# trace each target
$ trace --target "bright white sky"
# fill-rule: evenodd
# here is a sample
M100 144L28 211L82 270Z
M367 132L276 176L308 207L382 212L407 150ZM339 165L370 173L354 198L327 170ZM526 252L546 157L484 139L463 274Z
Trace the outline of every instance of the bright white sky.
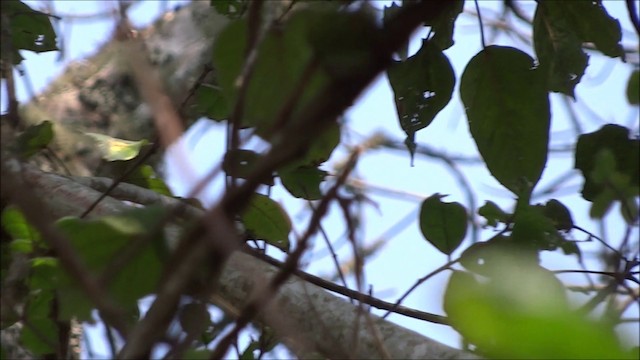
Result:
M408 217L408 225L398 232L378 254L367 261L366 272L367 285L372 283L374 294L393 302L419 278L445 263L447 258L435 250L422 238L416 221L420 202L419 198L394 198L371 193L370 197L378 206L365 205L363 211L364 227L361 238L366 243L376 240L403 218ZM434 193L449 194L445 201L457 201L468 206L455 178L439 161L429 161L418 156L412 168L407 152L374 150L363 157L357 168L357 176L372 184L426 197ZM638 108L629 108L624 93L631 67L616 60L603 59L593 54L586 74L576 90L576 108L581 111L588 107L598 115L594 117L583 116L584 131L591 132L608 122L619 123L638 131ZM114 20L108 17L62 24L57 30L67 46L64 62L57 62L58 53L35 55L24 53L24 65L36 92L40 92L50 80L55 78L69 61L82 59L90 55L111 36ZM400 140L405 138L398 124L391 91L386 78L381 76L346 115L350 137L345 141L355 145L377 130ZM456 85L452 101L428 128L417 134L417 142L435 147L451 154L477 156L477 151L467 130L466 121ZM445 52L453 65L458 82L468 60L481 49L477 20L472 2L468 1L463 15L457 21L454 46ZM222 153L224 142L220 125L200 123L187 135L186 148L194 150L191 159L194 167L206 173L220 158L213 155ZM577 175L556 198L566 204L572 212L576 224L599 235L605 234L612 241L620 241L624 229L623 223L607 221L602 227L588 218L589 204L579 197L580 179ZM508 210L513 202L510 194L499 185L481 164L462 168L477 195L477 207L490 199ZM403 303L407 306L442 314L442 295L449 273L444 272L420 287ZM459 337L447 327L410 319L395 315L390 319L444 343L459 347ZM555 94L551 96L553 108L551 146L564 144L571 140L571 129L563 99ZM91 14L108 12L116 7L115 1L58 1L51 3L55 14ZM148 1L133 7L130 16L139 27L148 24L164 10L183 2L162 2ZM550 159L538 189L543 188L573 167L573 158L564 154ZM298 217L304 207L303 203L292 200L287 193L276 187L272 192L274 199L283 204L296 224L305 223ZM579 269L578 263L562 255L553 253L544 255L543 264L552 269ZM335 241L341 237L345 229L340 212L335 212L323 223L330 239ZM310 273L331 274L335 271L329 256L308 257ZM623 0L604 2L611 15L619 19L623 29L631 29ZM482 13L485 23L495 17L499 2L481 1ZM188 193L188 186L180 181L169 165L169 183L178 195ZM487 33L487 44L513 45L535 55L521 43L501 36L492 40ZM633 323L624 329L632 344L637 342L638 325ZM338 253L342 262L350 258L350 249L343 239L336 243L344 245ZM18 97L22 102L30 97L23 82L18 78ZM638 39L634 32L624 31L623 44L637 44ZM561 278L565 282L584 283L583 276L568 275ZM345 158L346 153L341 148L324 169L331 170L331 162ZM94 351L108 357L108 351L94 341ZM638 307L632 307L626 317L638 318ZM215 199L220 190L219 186L214 186L208 199ZM418 49L421 39L417 36L411 47L412 53ZM28 1L35 9L44 2ZM585 239L586 235L574 232L575 239ZM6 109L6 98L2 93L2 110ZM484 232L480 239L488 239L492 232ZM527 5L529 10L535 6L533 2ZM381 8L384 2L376 2ZM205 135L200 132L209 129Z

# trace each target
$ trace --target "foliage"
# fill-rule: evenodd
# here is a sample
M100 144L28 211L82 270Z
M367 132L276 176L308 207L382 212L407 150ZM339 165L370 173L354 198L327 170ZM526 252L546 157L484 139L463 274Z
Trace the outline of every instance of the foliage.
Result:
M409 57L406 36L402 39L397 20L426 5L407 1L385 7L381 22L368 5L296 1L289 12L264 25L252 23L250 1L212 1L211 6L232 21L216 38L211 56L219 87L202 86L195 91L195 107L213 121L226 121L230 141L221 167L228 178L225 216L242 224L244 239L263 250L274 247L283 252L296 268L310 235L321 230L320 220L331 202L342 210L351 240L361 224L352 216L351 205L366 198L344 184L355 163L346 162L335 174L325 168L345 132L341 115L379 72L386 72L392 90L400 127L406 135L405 144L412 159L418 152L416 133L427 130L452 99L458 82L471 136L488 171L515 198L510 211L489 200L479 208L468 208L457 202L444 202L437 192L422 201L418 223L425 240L451 260L442 270L452 270L442 304L452 327L461 334L470 351L492 358L629 358L614 330L621 321L621 313L608 312L595 320L574 306L567 296L568 289L553 272L541 266L540 253L559 250L582 261L585 254L570 232L584 229L574 222L573 209L554 198L538 204L531 199L550 157L551 92L574 98L592 57L625 58L620 25L600 2L538 2L529 26L533 34L532 49L495 45L484 46L468 63L458 80L446 51L454 45L454 31L465 1L433 2L434 12L419 13L419 24L430 28L418 51ZM148 206L115 215L88 219L69 217L57 220L54 230L65 236L88 275L98 283L106 296L124 315L128 326L139 323L138 300L159 291L174 267L162 226L184 225L186 235L201 223L185 221L165 208ZM29 274L23 279L25 308L22 318L30 324L22 333L22 343L36 355L54 354L62 323L73 318L93 322L91 311L99 306L87 295L77 274L69 273L40 229L16 208L3 205L2 224L9 246L3 242L3 284L10 265L4 254L28 256ZM596 131L577 135L573 157L583 180L581 197L591 204L590 216L598 220L610 215L608 210L616 203L628 229L638 226L638 197L640 193L640 143L636 129L608 123ZM20 63L19 49L39 52L56 50L55 34L48 18L19 1L3 2L2 9L15 17L10 23L12 51L3 50L3 62ZM231 320L212 320L206 304L197 299L179 308L176 318L190 343L183 354L196 358L214 356L201 346L225 341L220 332ZM615 301L617 289L637 285L638 254L628 249L628 238L619 250L599 239L619 261L601 273L614 279L588 302ZM294 198L308 201L316 216L303 235L295 236L291 210L255 189L260 185L281 186ZM149 141L128 141L90 132L107 162L143 160L141 148ZM23 160L44 152L54 135L50 121L25 129L13 149ZM259 337L237 352L244 359L258 358L276 346L273 330L262 326ZM125 180L170 197L170 190L147 164ZM475 226L475 214L484 219L486 227L499 231L484 241L465 244L469 228ZM267 143L268 151L260 152L241 147L238 140L241 129ZM638 67L636 63L625 90L629 105L638 106ZM237 321L255 316L249 309ZM515 9L514 2L505 1L505 8Z

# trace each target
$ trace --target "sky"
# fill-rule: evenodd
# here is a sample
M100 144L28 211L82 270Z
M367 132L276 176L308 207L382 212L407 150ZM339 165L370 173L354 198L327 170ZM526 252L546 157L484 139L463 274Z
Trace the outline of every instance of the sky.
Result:
M411 195L396 197L373 191L368 195L375 205L364 205L362 212L364 226L360 236L365 245L383 236L389 238L386 246L366 262L366 282L373 285L374 294L393 302L418 279L445 263L447 258L436 251L422 238L416 221L421 200L435 193L448 194L446 201L456 201L468 206L464 195L451 173L440 162L417 157L412 167L407 152L376 149L364 154L354 174L372 186L399 190ZM631 69L627 64L593 55L586 74L576 90L576 107L581 114L595 112L597 116L583 116L585 132L595 131L607 122L620 123L638 131L638 108L629 107L624 96L625 84ZM55 31L67 41L64 61L59 61L57 53L35 55L24 52L24 64L35 92L39 92L71 61L78 61L92 54L111 36L114 18L107 16L101 18L77 19L70 23L64 23ZM385 76L380 76L345 115L347 131L343 131L344 140L353 146L375 132L382 132L397 140L405 139L398 123L391 90ZM477 151L468 131L456 84L452 101L428 128L418 133L416 141L456 155L477 156ZM191 128L181 146L191 153L192 166L199 172L207 173L224 149L223 127L215 123L201 122ZM452 63L458 82L468 60L482 48L477 30L478 24L472 2L467 2L464 13L457 21L454 46L445 52ZM580 176L574 176L557 198L571 209L576 224L597 234L605 234L612 239L621 239L624 228L621 223L606 221L603 226L588 219L589 204L579 196ZM508 210L514 199L490 176L483 164L461 167L477 196L477 206L481 206L485 200L491 200ZM433 278L407 298L403 305L442 315L441 300L449 274L445 272ZM572 138L566 103L561 96L552 93L552 123L551 146L565 144ZM447 327L393 315L391 320L451 346L459 347L459 336ZM57 1L52 4L54 12L71 15L109 13L116 6L114 1ZM184 2L161 2L147 1L132 7L130 17L136 26L144 27L164 11ZM561 154L549 160L538 189L543 188L573 168L573 158L567 154ZM287 209L296 224L303 223L305 204L291 199L285 191L278 187L272 189L272 197ZM307 270L316 274L333 274L333 263L319 245L313 256L306 257ZM577 269L580 264L560 254L545 253L542 264L552 269ZM167 181L177 195L187 194L194 179L183 179L171 169L175 166L170 159L167 165L169 172ZM330 239L340 239L345 229L340 213L335 211L323 223ZM619 19L623 29L631 29L623 1L604 3L611 15ZM484 21L494 18L497 2L480 1ZM336 242L340 261L348 261L351 254L348 244L343 240ZM207 203L214 203L221 191L220 178L203 198ZM348 153L340 147L324 168L328 171ZM488 43L524 47L513 39L499 36ZM19 101L28 100L29 92L21 80L17 78ZM637 44L638 36L627 30L622 43ZM583 283L585 278L575 275L562 275L562 281ZM630 339L637 338L638 329L632 325L623 329ZM416 34L409 50L414 53L419 47L421 34ZM108 354L107 350L97 342L93 342L95 353ZM403 221L409 225L397 231L392 231L395 224ZM639 318L636 306L627 316ZM482 233L481 239L489 239L491 231ZM6 98L2 93L2 110L6 109ZM35 9L40 1L28 1ZM573 234L578 240L587 237L577 233Z

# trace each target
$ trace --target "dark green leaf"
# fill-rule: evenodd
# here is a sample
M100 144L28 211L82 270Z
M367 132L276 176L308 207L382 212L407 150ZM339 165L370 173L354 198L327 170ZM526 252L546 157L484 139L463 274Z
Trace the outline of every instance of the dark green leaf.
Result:
M58 327L54 320L47 318L40 318L36 319L29 319L29 326L23 327L20 337L20 343L35 355L55 354L56 350L53 344L58 344Z
M211 4L217 12L228 17L233 19L237 18L241 16L247 6L248 0L211 0Z
M166 210L159 207L148 207L143 209L134 209L118 215L108 216L93 220L84 220L76 218L64 218L57 222L60 230L68 236L73 247L93 276L108 276L109 295L126 309L137 308L137 300L155 290L162 272L162 265L166 255L165 243L161 231L154 233ZM77 314L78 309L93 308L86 296L71 280L62 279L59 287L61 312L61 317L66 319L73 316L86 314ZM138 243L147 236L153 236L149 241Z
M630 74L627 84L627 88L626 91L627 99L630 104L636 105L640 104L640 71L636 70Z
M426 127L433 121L435 117L450 101L455 83L455 76L451 65L447 57L430 41L423 41L421 49L413 56L403 62L396 62L388 71L388 77L394 93L396 107L401 126L407 135L407 140L412 158L415 145L414 137L417 131Z
M589 201L594 201L606 188L606 178L614 173L626 176L632 194L639 194L640 170L638 166L640 154L640 139L629 139L629 130L621 125L607 124L596 132L580 135L576 146L575 161L575 168L581 171L585 181L582 191L583 198ZM597 159L598 152L608 148L612 154L611 161L603 157L598 164ZM594 174L597 165L601 170ZM600 179L596 176L600 174Z
M549 90L563 93L574 98L574 87L580 82L588 63L588 57L582 49L582 41L576 33L574 28L562 10L566 10L561 6L557 6L552 2L540 2L537 7L533 22L535 50L539 60L541 70L547 73Z
M486 201L484 205L478 209L478 214L483 217L487 220L487 225L494 227L497 227L498 222L505 223L508 221L510 215L503 211L498 205L491 201Z
M550 107L543 74L535 70L533 59L521 51L511 47L489 46L474 57L467 66L462 77L460 90L462 100L465 106L470 129L477 146L491 173L500 183L520 197L528 197L539 180L547 160L550 119Z
M28 50L40 53L50 51L58 50L56 43L56 35L53 29L49 16L43 13L34 10L21 1L2 1L2 13L9 21L10 27L9 31L11 35L11 43L13 50L13 64L19 64L22 58L17 50ZM1 51L5 51L4 45ZM1 56L5 58L5 53Z
M283 185L294 197L310 200L317 200L323 197L320 189L320 185L324 180L327 172L311 166L303 166L297 168L278 172Z
M289 243L288 236L291 230L292 225L288 215L282 207L276 202L267 196L255 193L249 205L242 215L242 221L245 227L256 239L260 239L280 249L286 253L289 249Z
M17 139L18 153L23 157L27 159L42 149L46 148L53 138L53 129L51 121L44 121L42 123L28 127Z
M456 250L464 239L467 229L467 216L465 208L457 202L449 203L442 202L443 195L435 194L422 202L420 214L420 228L424 237L434 246L443 253L449 255Z
M196 92L196 102L197 110L200 114L213 120L220 121L227 119L229 115L229 107L222 93L221 89L208 86L200 86Z
M198 302L186 304L180 308L179 317L180 325L185 332L189 334L196 334L198 335L204 332L211 324L211 318L208 310L206 304Z

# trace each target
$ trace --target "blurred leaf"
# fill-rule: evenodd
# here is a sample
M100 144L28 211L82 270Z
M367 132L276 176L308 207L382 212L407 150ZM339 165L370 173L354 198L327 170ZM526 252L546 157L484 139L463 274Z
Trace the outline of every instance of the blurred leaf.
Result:
M196 92L196 104L197 110L200 114L213 120L220 121L227 119L229 115L229 107L222 93L221 89L208 86L200 86Z
M28 158L47 147L53 138L53 129L51 121L43 121L42 123L30 126L21 134L17 138L16 142L20 156Z
M267 196L256 193L252 198L250 203L242 215L242 221L245 227L256 239L260 239L280 249L285 252L289 252L289 243L288 236L292 227L290 218L283 208L276 202Z
M585 181L582 191L583 198L589 201L594 201L607 187L605 180L614 173L623 175L628 179L629 191L637 196L640 191L640 168L638 164L640 160L640 139L629 139L629 130L622 126L607 123L596 132L584 134L579 137L576 147L575 158L575 168L581 171ZM599 162L596 154L607 148L613 154L610 158L602 157ZM596 166L600 170L595 172Z
M447 57L434 45L429 41L423 41L421 49L413 56L403 62L396 62L388 71L388 78L394 92L395 103L401 127L407 135L406 141L412 157L415 153L411 150L415 148L415 133L429 125L435 117L450 101L455 83L455 76L451 65Z
M153 191L159 194L167 196L174 196L168 186L161 177L156 174L155 170L149 165L143 165L138 167L130 176L126 177L125 181L130 183Z
M497 46L489 46L471 59L462 76L460 90L462 100L465 106L471 134L491 174L504 186L522 198L528 197L539 180L547 160L550 119L550 107L544 77L534 67L534 60L523 52L514 48Z
M120 139L101 134L87 132L86 134L95 141L103 159L107 161L124 161L133 159L138 155L142 147L148 143L148 141L144 139L139 141L132 141Z
M246 9L249 0L211 0L211 6L219 13L233 19L240 17Z
M57 324L51 318L39 318L37 319L29 319L29 326L23 327L20 336L20 344L36 355L53 354L57 353L54 344L58 344L59 337Z
M20 63L23 59L17 50L30 50L38 53L58 50L56 43L56 35L53 29L49 15L34 10L22 1L1 1L2 15L9 19L10 29L7 29L11 35L11 47L13 50L12 59L14 65ZM3 45L2 50L2 58L6 60L5 48Z
M511 215L502 210L498 205L491 201L486 201L484 205L478 209L478 214L483 217L487 220L487 225L492 227L496 227L499 222L506 223Z
M2 211L1 220L2 226L5 232L9 234L14 241L21 240L25 240L31 244L35 241L40 241L40 234L34 227L29 224L20 210L12 206L8 206Z
M111 297L127 309L137 308L137 300L154 292L161 276L166 253L166 249L162 231L154 233L166 210L153 206L140 209L134 209L115 215L89 220L68 217L58 221L57 226L69 239L75 250L93 276L103 276L105 271L110 271L106 287ZM88 314L84 310L93 308L87 297L66 274L59 284L60 317L66 319L79 315L83 321ZM153 238L143 244L138 242L151 234Z
M508 253L494 256L502 260L493 264L488 274L488 281L478 282L470 273L454 272L449 281L444 300L444 308L454 328L462 334L465 340L476 346L479 354L488 358L518 358L537 359L554 358L572 359L581 358L616 359L631 358L629 354L624 352L618 342L612 325L602 321L594 321L572 310L567 302L563 285L551 272L541 267L520 262L518 258Z
M630 74L627 84L626 94L628 102L633 105L637 105L640 104L640 71L636 70Z
M289 193L295 197L310 200L319 200L323 195L320 189L320 185L325 179L327 172L311 166L302 166L297 168L281 171L278 172L282 183Z
M467 229L467 216L465 208L457 202L449 203L442 202L443 195L435 194L423 201L420 213L420 228L424 237L434 246L443 253L449 255L456 250L464 239Z
M582 49L582 41L575 32L575 29L564 10L569 10L552 2L541 2L537 6L533 24L535 49L540 63L541 70L547 72L549 90L562 93L575 98L574 91L576 85L580 82L588 63L588 57Z

